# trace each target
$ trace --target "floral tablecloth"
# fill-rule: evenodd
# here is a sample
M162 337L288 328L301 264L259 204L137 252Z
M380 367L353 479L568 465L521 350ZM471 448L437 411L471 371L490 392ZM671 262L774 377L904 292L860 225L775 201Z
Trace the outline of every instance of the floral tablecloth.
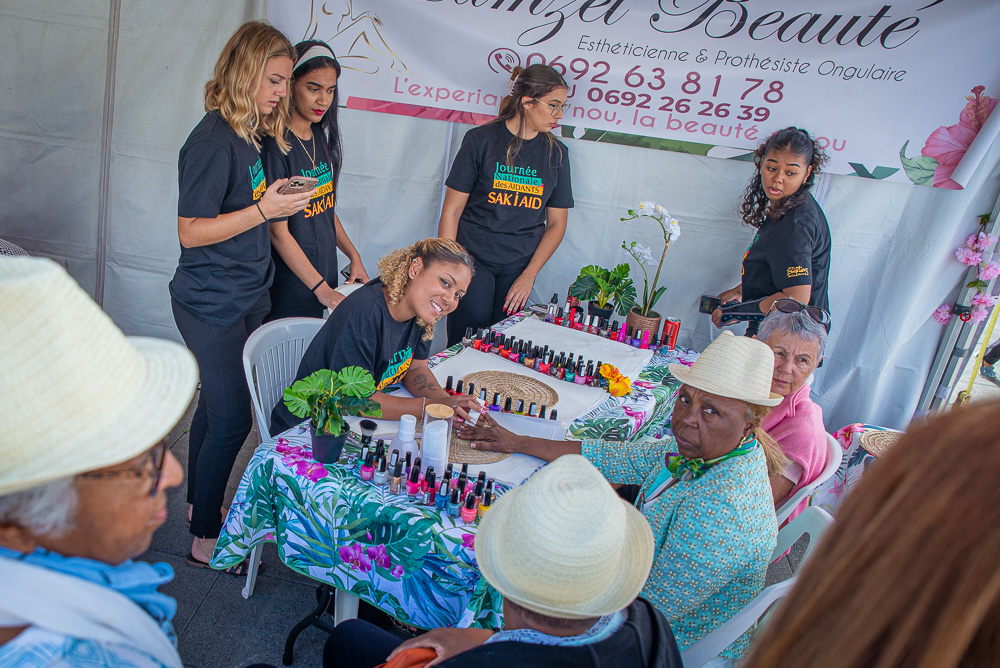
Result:
M832 435L842 447L844 451L840 467L833 477L821 486L810 498L810 505L819 506L834 516L848 494L858 483L871 466L879 459L864 447L865 436L876 432L889 432L897 435L901 432L881 426L861 423L854 423L835 431Z
M470 524L407 498L359 478L356 470L343 464L325 465L312 461L309 433L304 427L295 427L259 446L247 467L233 501L211 563L214 568L229 568L247 557L254 545L262 541L276 542L281 560L295 571L351 593L400 620L420 628L460 626L492 627L502 625L502 598L480 577L475 558L476 522ZM571 424L567 432L570 438L626 439L638 435L659 435L667 428L678 383L667 371L667 364L677 362L690 365L699 353L680 348L655 356L634 382L632 396L612 399ZM431 364L458 353L459 347L442 352ZM358 448L354 433L345 446L345 453ZM517 315L496 326L501 329L517 321ZM500 484L497 491L500 495L508 489Z

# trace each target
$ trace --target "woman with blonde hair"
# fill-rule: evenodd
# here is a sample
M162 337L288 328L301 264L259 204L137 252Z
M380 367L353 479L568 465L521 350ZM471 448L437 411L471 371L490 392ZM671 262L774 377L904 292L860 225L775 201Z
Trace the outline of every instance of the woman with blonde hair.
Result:
M461 245L451 239L429 238L392 252L380 259L377 266L379 276L345 298L313 339L297 369L296 379L304 378L321 369L339 370L348 366L360 366L373 374L377 391L373 397L381 406L383 419L395 420L405 413L421 417L426 403L440 403L459 409L459 416L465 416L464 410L479 406L472 396L450 396L438 383L428 367L429 350L436 320L453 311L465 294L474 271L474 260ZM301 422L280 401L271 414L271 433L279 433ZM414 397L396 397L382 392L399 381Z
M201 373L202 388L192 421L189 442L188 486L193 542L187 563L206 568L222 526L221 506L232 465L251 428L250 396L243 374L241 356L244 343L269 311L268 289L273 276L267 220L291 215L307 206L311 193L281 194L284 179L267 184L259 151L263 136L274 136L288 150L283 138L288 116L287 89L296 52L287 38L267 23L255 21L242 25L224 46L204 93L206 114L192 132L179 153L178 233L181 249L178 267L169 286L175 322L188 348L195 354ZM229 570L236 575L246 574L245 562Z
M995 483L1000 471L1000 435L996 429L1000 403L984 402L950 412L907 434L871 470L845 502L816 555L803 567L799 580L757 641L744 668L796 665L814 668L944 668L996 666L1000 658L1000 487Z

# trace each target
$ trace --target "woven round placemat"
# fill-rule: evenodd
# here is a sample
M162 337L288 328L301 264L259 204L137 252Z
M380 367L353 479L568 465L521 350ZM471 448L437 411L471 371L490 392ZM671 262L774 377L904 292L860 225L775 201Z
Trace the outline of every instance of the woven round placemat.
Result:
M873 430L863 432L860 438L860 443L862 448L877 458L881 458L903 435L901 432L893 431Z
M472 464L492 464L503 460L510 456L510 453L499 453L474 449L470 447L471 441L459 438L453 431L449 451L449 461L461 464L465 463Z
M463 378L466 388L471 381L476 386L477 392L483 388L487 388L488 400L492 401L494 393L500 393L500 403L501 407L509 396L512 400L512 404L516 407L518 400L524 400L526 409L532 402L536 403L537 407L546 406L551 409L558 401L559 397L555 390L545 383L534 378L511 372L487 370L472 373Z

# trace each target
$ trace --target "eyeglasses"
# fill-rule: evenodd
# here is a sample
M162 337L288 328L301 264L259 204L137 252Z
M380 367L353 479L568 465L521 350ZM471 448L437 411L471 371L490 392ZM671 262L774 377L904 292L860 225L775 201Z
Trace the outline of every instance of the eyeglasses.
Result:
M537 98L531 98L535 101L546 106L551 110L551 113L554 117L558 111L560 111L565 114L570 108L571 104L567 102L561 105L545 102Z
M819 307L808 305L790 298L781 298L772 303L771 310L777 309L779 311L785 313L794 313L804 311L816 322L824 326L829 333L831 322L831 317L828 311Z
M87 472L78 475L78 477L94 479L117 478L137 478L152 477L152 486L149 492L149 496L155 496L158 489L167 450L167 445L165 439L151 449L152 468L132 469L109 471Z

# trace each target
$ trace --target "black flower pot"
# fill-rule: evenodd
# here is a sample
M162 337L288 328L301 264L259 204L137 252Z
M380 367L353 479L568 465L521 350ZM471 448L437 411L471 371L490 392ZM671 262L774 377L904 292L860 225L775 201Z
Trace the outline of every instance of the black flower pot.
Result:
M597 315L597 316L610 322L615 307L614 304L609 304L607 308L601 308L597 306L597 302L593 301L588 301L587 307L589 316Z
M350 430L345 429L340 435L332 435L324 433L317 433L314 429L310 428L313 459L324 464L336 464L339 460L345 443Z

